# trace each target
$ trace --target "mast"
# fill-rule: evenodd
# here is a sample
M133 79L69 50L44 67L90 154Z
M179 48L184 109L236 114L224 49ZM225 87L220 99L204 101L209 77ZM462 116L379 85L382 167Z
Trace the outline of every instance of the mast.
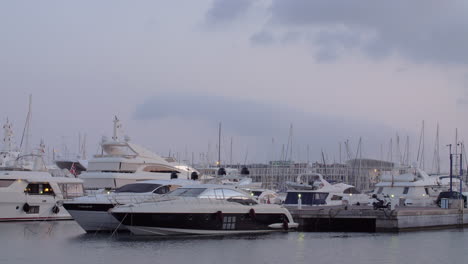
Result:
M232 162L233 146L233 137L231 137L230 146L230 165L232 166L233 163Z
M436 133L436 137L435 141L433 159L433 167L432 169L436 172L434 173L440 174L440 162L439 143L439 124L437 123Z
M424 149L424 119L422 122L422 125L420 137L418 151L417 161L419 161L419 167L423 170L425 169L424 155L425 150Z
M218 161L217 163L218 167L221 167L221 121L219 124L219 131L218 146Z
M30 94L29 99L29 105L27 117L26 119L20 144L20 150L25 154L29 154L29 140L31 135L30 134L30 125L32 117L32 94Z
M339 160L340 165L341 163L341 142L338 142L340 155ZM309 163L309 145L307 145L307 163Z
M398 133L396 133L396 162L398 162L400 166L402 162L401 154L400 145L400 139Z
M86 158L86 136L88 135L84 134L83 139L81 150L82 150L81 157L84 160L86 160L87 156Z

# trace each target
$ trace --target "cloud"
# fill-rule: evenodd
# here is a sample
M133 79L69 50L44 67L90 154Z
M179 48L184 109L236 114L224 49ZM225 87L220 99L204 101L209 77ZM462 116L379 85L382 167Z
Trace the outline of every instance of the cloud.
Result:
M299 0L293 1L273 0L269 9L271 16L269 25L270 29L284 30L283 28L313 32L315 36L311 41L321 49L325 49L327 54L338 54L341 48L347 49L358 48L366 54L374 58L381 58L395 53L418 62L461 64L468 64L468 54L466 50L468 43L468 17L466 13L468 2L460 0L448 1L426 0L408 1L404 0L384 1L365 0L355 1L342 0L328 1L318 1Z
M256 33L251 36L250 41L255 44L262 44L260 45L270 44L275 42L274 36L269 32L265 31L261 31Z
M182 94L164 94L146 100L137 106L133 116L135 120L146 121L152 120L161 121L175 119L179 123L190 122L192 131L206 130L206 126L202 128L193 127L194 123L198 122L202 126L210 125L215 132L217 124L221 122L225 133L232 135L251 138L250 147L264 151L268 151L272 138L287 143L290 124L293 125L293 139L295 146L304 150L306 145L310 144L311 150L318 154L322 148L336 151L339 141L343 142L346 139L352 139L356 141L362 136L368 151L379 150L381 142L386 142L395 130L379 123L366 120L351 119L337 116L331 116L317 115L305 112L285 106L280 103L265 103L227 97L204 95ZM198 141L202 138L185 139L183 140Z
M214 0L210 9L206 12L205 16L205 20L207 24L212 25L221 24L225 24L230 22L242 16L249 8L254 1L248 0Z

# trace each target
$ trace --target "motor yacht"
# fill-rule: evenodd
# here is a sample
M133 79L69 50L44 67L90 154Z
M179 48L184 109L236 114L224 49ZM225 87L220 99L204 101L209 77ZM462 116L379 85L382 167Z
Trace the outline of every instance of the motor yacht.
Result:
M297 228L298 224L294 222L292 217L288 210L280 205L270 204L260 204L246 193L233 186L225 185L203 184L182 187L175 190L155 201L118 206L110 210L112 215L135 235L151 235L162 236L185 235L220 235L270 232Z
M287 182L288 189L284 203L286 205L298 205L298 202L305 206L318 205L337 205L348 204L352 205L357 204L367 204L369 200L369 196L358 191L354 186L342 183L331 184L324 179L323 175L316 173L306 173L298 175L296 182L291 183Z
M83 195L83 191L82 180L72 177L55 177L44 169L40 169L36 163L34 170L30 170L28 167L12 166L0 167L0 221L61 220L71 219L70 214L62 207L63 200ZM25 158L32 158L36 159L35 163L42 158L40 155L31 155L19 156L17 159L18 164L21 164L21 160Z
M450 177L447 175L429 175L424 171L414 166L412 167L404 168L400 168L394 171L384 173L381 177L380 182L376 184L373 194L381 197L383 196L392 199L398 199L404 205L411 205L424 206L433 205L439 194L450 189ZM459 177L452 177L452 191L460 191L460 181ZM466 185L462 180L462 191L466 190Z
M82 172L78 177L84 180L84 186L86 190L100 190L104 189L109 190L115 189L127 184L145 180L167 180L175 178L185 178L185 175L180 176L181 170L172 165L160 156L138 145L131 143L128 136L121 138L118 131L121 126L120 122L116 116L114 120L113 134L112 139L102 138L100 145L102 152L89 160L87 170Z
M43 155L45 147L42 142L36 153L23 155L14 147L13 140L13 133L11 125L8 121L4 126L4 147L1 155L0 176L0 221L16 221L47 220L62 220L71 219L71 217L62 206L62 200L83 195L83 191L82 180L72 177L56 177L48 171L43 160Z
M175 179L173 180L156 180L142 181L125 185L114 190L114 191L102 194L90 195L76 198L72 200L65 201L63 205L71 215L76 222L87 232L95 232L102 231L107 232L116 230L121 231L126 230L108 211L115 206L131 203L142 202L148 200L152 200L161 195L185 185L194 185L198 181Z

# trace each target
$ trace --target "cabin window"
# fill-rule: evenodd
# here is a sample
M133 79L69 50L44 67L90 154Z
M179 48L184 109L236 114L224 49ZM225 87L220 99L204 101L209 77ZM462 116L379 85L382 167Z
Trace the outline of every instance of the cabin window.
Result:
M152 192L156 189L162 186L161 184L154 184L138 183L134 183L132 184L128 184L116 189L115 192L118 193L128 192L137 193L141 193Z
M301 198L301 201L303 205L315 205L326 204L325 198L326 199L328 195L328 193L305 192L288 192L286 198L285 204L298 204L298 199L300 194Z
M334 195L331 197L331 200L342 200L342 196Z
M199 195L202 193L207 189L205 188L179 188L169 193L169 195L174 196L191 197L195 197L199 196L205 198L210 198L208 197L204 197L205 195Z
M424 188L425 190L426 195L429 195L429 191L428 188Z
M360 193L356 188L352 187L348 188L343 191L343 193L348 194L360 194Z
M403 194L408 194L409 188L410 187L404 187L403 192Z
M216 198L216 196L218 193L215 194L215 190L211 189L212 190L207 190L200 195L199 197L202 198Z
M169 192L170 190L169 186L162 186L153 191L153 193L158 194L165 194Z
M62 192L63 198L67 199L77 197L83 196L83 185L80 183L60 183L58 184Z
M377 193L377 194L381 194L383 190L383 187L379 187Z
M16 181L14 180L2 180L4 179L0 180L0 188L3 188L8 187Z
M264 192L262 191L251 191L251 194L253 194L253 196L258 197Z
M55 195L55 194L53 190L50 185L51 184L45 183L31 183L25 188L24 192L27 194L34 195Z
M234 230L235 228L236 220L236 216L224 216L223 219L223 229L226 230Z
M28 211L26 211L26 214L39 214L39 206L30 206Z
M233 197L244 197L247 196L242 193L238 192L234 190L228 189L222 189L223 194L225 199Z

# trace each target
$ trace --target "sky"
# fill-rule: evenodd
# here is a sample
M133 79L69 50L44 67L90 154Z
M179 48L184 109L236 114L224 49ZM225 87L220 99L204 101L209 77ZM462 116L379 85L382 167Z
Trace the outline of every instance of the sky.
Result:
M122 1L116 0L91 1L18 1L0 2L0 125L8 119L12 122L19 142L26 115L29 93L33 95L32 143L43 139L48 147L63 151L65 144L72 153L77 147L79 134L87 134L88 154L96 153L101 136L112 134L112 118L117 115L122 122L124 133L129 135L133 141L163 155L175 155L181 159L190 159L193 152L195 161L202 159L216 160L218 125L222 123L222 160L230 161L231 138L233 163L251 163L284 158L281 150L292 140L292 158L297 161L322 160L322 151L328 162L343 160L348 156L339 152L339 146L349 139L350 156L355 156L360 137L363 157L375 158L388 157L391 137L395 150L397 133L403 143L409 136L411 160L416 161L423 120L424 124L425 168L431 169L436 127L440 125L440 153L445 166L448 152L446 145L455 142L455 131L458 127L459 140L463 140L468 128L466 117L468 113L468 20L468 2L461 0L445 1L429 0L359 1L277 0Z

